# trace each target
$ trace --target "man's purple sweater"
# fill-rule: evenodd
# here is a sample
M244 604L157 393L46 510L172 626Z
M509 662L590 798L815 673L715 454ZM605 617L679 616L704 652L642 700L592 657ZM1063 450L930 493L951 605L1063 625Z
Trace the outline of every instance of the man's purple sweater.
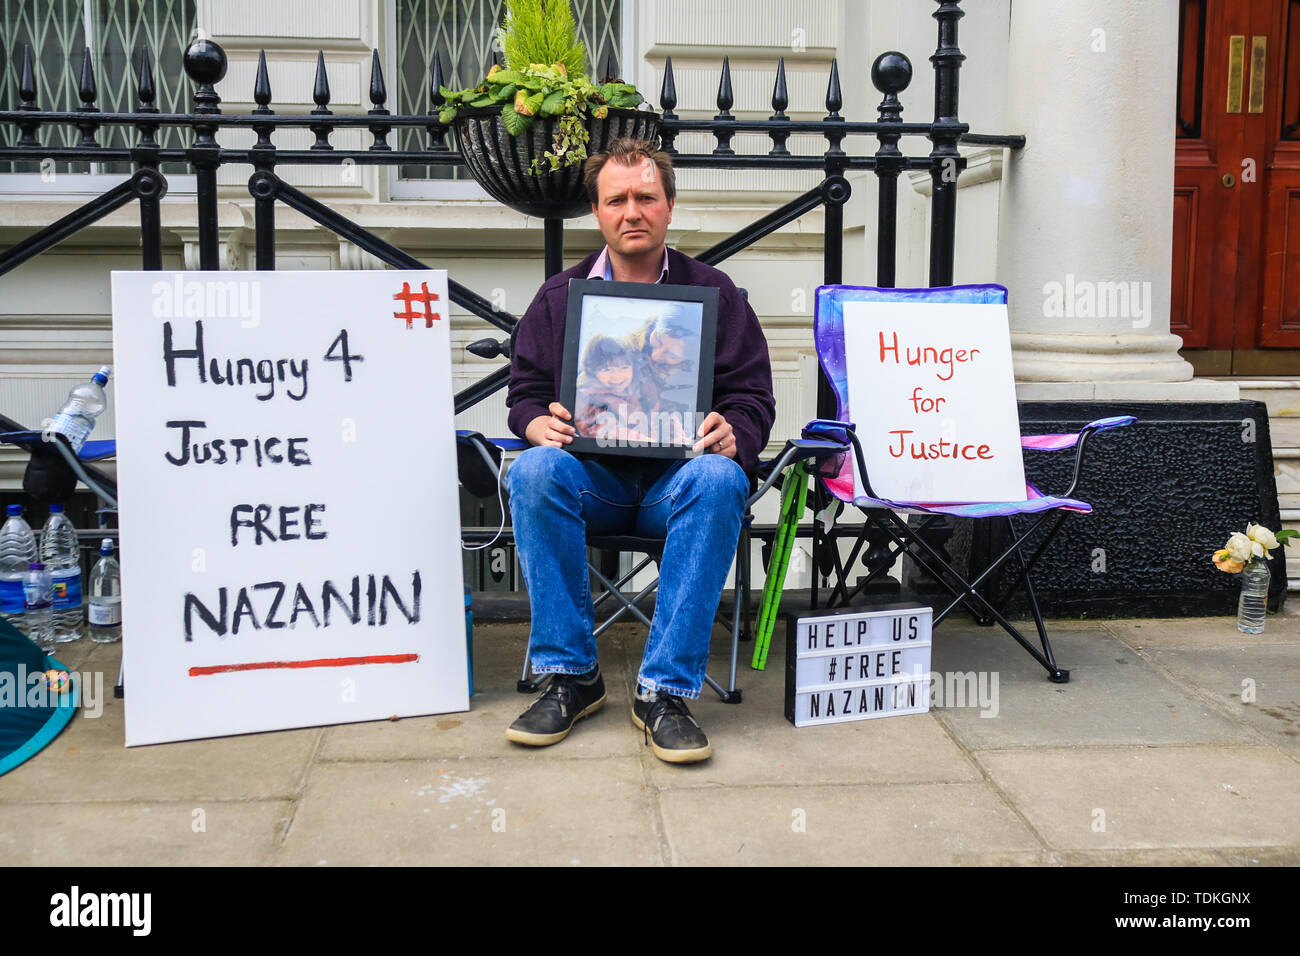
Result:
M761 449L765 446L776 414L767 344L756 315L730 279L723 272L669 248L667 284L713 286L720 290L715 355L712 410L719 412L733 428L736 441L736 461L749 473L755 469ZM522 439L531 420L549 414L549 404L559 399L564 349L569 279L587 277L599 253L593 253L575 266L546 280L520 321L506 400L509 410L508 425Z

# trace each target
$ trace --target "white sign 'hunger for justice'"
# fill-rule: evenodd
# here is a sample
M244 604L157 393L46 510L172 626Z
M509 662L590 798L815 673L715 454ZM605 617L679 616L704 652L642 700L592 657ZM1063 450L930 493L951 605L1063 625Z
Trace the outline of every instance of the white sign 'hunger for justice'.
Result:
M994 304L846 301L843 306L846 365L850 408L875 496L894 502L947 503L1021 501L1026 493L1006 306ZM854 489L864 487L854 462Z

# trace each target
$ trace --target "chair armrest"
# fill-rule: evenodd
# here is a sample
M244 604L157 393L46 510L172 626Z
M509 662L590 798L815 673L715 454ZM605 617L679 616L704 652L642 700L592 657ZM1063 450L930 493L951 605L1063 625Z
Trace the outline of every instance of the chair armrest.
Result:
M828 457L842 453L846 450L847 446L837 441L816 439L788 439L779 456L766 462L760 463L757 474L764 477L764 481L747 501L750 508L767 493L787 468L802 461Z
M803 432L805 436L810 434L822 436L828 440L840 442L847 448L851 444L858 467L858 472L863 488L854 488L854 498L864 496L879 500L871 485L867 467L856 432L856 425L850 422L822 419L815 419L806 425Z
M1068 488L1060 497L1071 498L1074 493L1080 479L1084 454L1088 439L1097 432L1130 425L1138 420L1133 416L1117 416L1111 418L1101 419L1088 424L1080 431L1078 439L1072 479Z
M72 476L116 509L116 482L101 470L82 463L101 457L110 457L115 454L115 440L105 440L85 443L91 452L106 451L103 455L86 454L80 459L72 450L66 437L58 433L48 434L39 430L24 429L0 434L0 444L11 444L28 452L35 459L40 456L43 460L62 458ZM29 462L24 482L33 474L31 468L42 467L42 462Z

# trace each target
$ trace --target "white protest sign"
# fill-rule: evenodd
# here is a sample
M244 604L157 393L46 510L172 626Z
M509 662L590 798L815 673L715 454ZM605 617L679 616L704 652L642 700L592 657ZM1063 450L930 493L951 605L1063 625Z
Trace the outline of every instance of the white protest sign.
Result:
M112 275L123 606L127 745L466 710L468 688L446 272L114 272Z
M1023 501L1025 485L1006 306L1002 304L864 302L851 300L843 305L845 347L850 413L855 423L875 496L898 502L943 503ZM854 464L855 490L864 487Z
M924 605L906 604L791 619L788 629L785 716L798 727L927 712L930 704L932 608Z

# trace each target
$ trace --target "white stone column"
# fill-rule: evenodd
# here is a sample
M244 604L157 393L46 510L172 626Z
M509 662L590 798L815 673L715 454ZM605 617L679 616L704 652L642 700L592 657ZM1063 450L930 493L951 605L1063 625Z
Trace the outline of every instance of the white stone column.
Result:
M1192 380L1193 368L1177 354L1182 340L1169 332L1171 280L1178 0L1036 0L1011 5L1006 131L1026 133L1026 148L1008 151L1000 202L998 276L1010 291L1012 340L1018 393L1022 399L1236 400L1235 384Z

